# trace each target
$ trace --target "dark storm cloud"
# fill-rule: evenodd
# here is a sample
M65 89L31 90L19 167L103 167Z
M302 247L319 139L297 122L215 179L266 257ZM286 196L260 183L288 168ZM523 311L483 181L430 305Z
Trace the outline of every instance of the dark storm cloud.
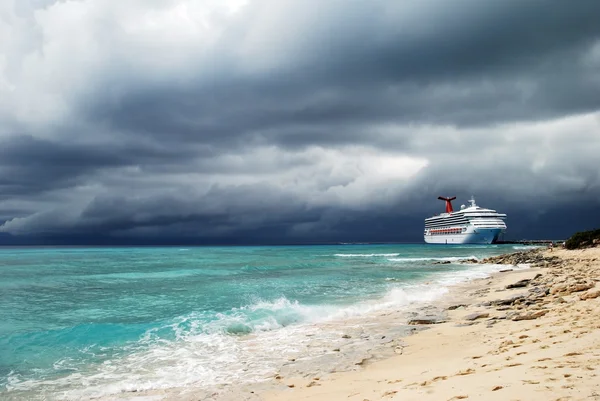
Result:
M112 96L94 104L103 95L101 90L92 98L91 117L110 122L113 129L131 130L174 139L241 146L265 136L267 141L284 145L297 142L301 145L370 141L363 134L365 125L382 122L472 125L553 118L573 113L597 110L600 100L597 66L586 65L583 59L600 35L600 3L591 0L572 3L529 1L480 2L464 0L451 4L436 2L408 2L392 4L388 2L312 4L320 13L306 17L312 23L298 35L308 38L291 37L289 47L271 51L285 51L292 65L259 74L243 73L243 64L252 60L233 59L242 66L211 73L209 83L204 75L192 76L187 82L128 90L115 102ZM250 21L245 21L250 27L236 30L232 47L239 46L252 26ZM256 58L269 56L270 51L256 53Z
M600 198L600 176L596 161L600 146L600 75L600 2L594 1L437 1L308 2L255 0L231 15L209 2L174 0L121 6L87 0L79 2L40 2L27 7L14 3L13 33L4 72L0 71L0 115L6 116L0 124L0 217L6 221L1 231L73 241L77 234L90 241L253 242L419 240L422 218L442 208L434 199L439 195L479 195L486 205L529 221L545 213L563 225L547 229L559 234L581 220L568 212L570 203L579 202L582 210L594 210ZM523 223L513 223L517 234L538 233Z
M62 141L37 138L29 135L11 136L0 143L0 196L5 198L13 196L75 186L99 170L142 164L162 164L166 165L190 158L190 150L176 145L172 148L155 146L139 141L135 143L113 143L109 144L95 143L79 143L72 141ZM203 152L197 150L193 154L194 158Z
M90 149L78 149L68 145L49 142L25 136L19 136L3 141L0 151L0 164L1 168L0 179L1 197L6 199L14 196L25 195L31 192L40 192L60 186L72 186L76 184L79 176L89 172L101 166L111 166L117 161L108 155L103 155Z
M278 229L288 231L290 226L295 224L319 221L322 211L317 208L307 209L302 201L269 185L261 185L226 187L214 186L201 197L187 190L171 196L160 195L146 198L132 198L122 195L101 196L96 198L74 219L69 219L68 214L57 222L52 215L38 215L33 223L39 230L61 235L100 233L114 233L125 238L138 235L152 238L165 236L191 238L219 238L238 235L243 232ZM268 236L271 240L275 238L271 232Z

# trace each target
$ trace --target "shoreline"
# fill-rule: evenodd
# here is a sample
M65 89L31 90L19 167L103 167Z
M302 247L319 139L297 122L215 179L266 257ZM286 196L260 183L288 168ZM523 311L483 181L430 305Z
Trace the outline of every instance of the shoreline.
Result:
M345 276L350 274L358 287L362 282L354 278L364 276L373 287L360 288L348 286L345 297L338 297L340 303L295 301L284 297L249 300L248 307L259 310L258 322L266 325L237 336L234 324L238 315L232 312L233 319L219 318L217 328L226 327L228 331L204 334L194 330L184 330L181 340L160 342L159 338L141 338L133 345L142 345L137 351L124 353L122 357L108 358L108 363L87 363L43 381L34 377L28 381L16 375L7 392L9 399L62 399L66 400L151 398L156 399L189 399L214 399L230 393L245 394L248 387L262 387L280 388L274 377L278 375L288 377L314 374L325 377L332 372L359 370L368 364L394 355L396 342L400 345L410 331L428 328L424 326L407 326L407 320L418 315L437 316L441 314L439 300L451 286L498 270L498 266L457 264L457 260L480 260L486 256L509 252L516 247L498 249L482 247L480 251L459 248L452 252L429 247L398 249L368 247L364 251L351 248L347 251L326 252L325 257L343 267ZM360 271L346 272L355 264L360 265ZM288 315L298 320L292 324L285 324ZM254 317L241 314L242 322ZM264 317L274 316L283 320L273 321ZM349 264L342 257L351 257ZM376 269L369 273L372 264Z
M555 248L554 252L536 248L487 258L476 264L534 264L527 268L507 265L498 272L449 286L449 292L436 299L433 304L423 304L418 308L419 312L399 310L388 314L377 314L371 323L381 330L396 324L397 332L384 332L382 337L361 338L353 333L348 343L361 340L372 345L368 353L349 365L343 353L337 353L343 363L327 369L327 359L304 361L293 359L264 381L249 383L232 383L209 390L192 386L185 387L126 392L94 399L190 400L302 401L353 400L359 401L384 399L411 400L452 400L469 398L485 400L574 399L600 399L600 385L595 384L595 370L600 367L600 326L593 318L600 313L600 297L583 301L578 298L581 294L600 295L596 281L600 281L600 249L569 251ZM580 287L570 295L549 292L567 278L591 284L591 289ZM412 332L401 331L411 319L423 324L408 325ZM583 327L572 328L569 319L583 323ZM340 351L337 342L329 344L329 351ZM337 329L344 331L350 325L345 321ZM526 284L510 289L505 287L518 282ZM554 360L563 360L568 353L568 359L555 366ZM570 336L578 337L566 344ZM492 301L503 300L499 306Z
M405 344L401 354L367 366L361 371L334 373L324 378L281 378L281 389L260 394L260 400L387 400L453 400L466 399L489 400L522 400L541 399L564 400L600 400L600 379L596 377L600 367L600 289L596 284L600 279L600 248L570 251L557 249L552 252L541 249L513 254L539 255L543 256L530 269L506 271L455 286L442 302L449 307L447 320L403 339ZM509 254L490 258L486 261L511 261ZM516 288L505 288L520 282Z

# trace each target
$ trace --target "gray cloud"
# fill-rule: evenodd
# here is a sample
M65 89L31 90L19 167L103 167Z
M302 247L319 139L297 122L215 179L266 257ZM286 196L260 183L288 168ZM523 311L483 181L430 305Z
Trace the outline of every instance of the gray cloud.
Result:
M543 214L566 223L546 228L562 236L580 224L600 224L581 217L576 210L594 210L600 202L600 117L600 3L590 0L569 3L514 0L490 3L462 0L450 4L442 1L311 2L254 0L225 2L181 0L118 2L82 1L8 2L0 8L0 35L11 39L0 44L0 215L3 233L53 241L130 241L251 242L419 240L422 219L441 208L434 199L440 194L479 195L488 205L514 215L514 235L541 235L532 226Z

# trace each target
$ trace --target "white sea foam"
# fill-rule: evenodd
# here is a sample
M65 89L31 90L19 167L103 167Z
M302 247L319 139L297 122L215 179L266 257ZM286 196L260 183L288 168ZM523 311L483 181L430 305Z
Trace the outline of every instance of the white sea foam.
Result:
M435 301L448 292L448 288L438 285L416 284L414 285L395 288L389 291L384 298L390 306L397 305L405 306L419 304L427 304Z
M123 392L152 390L186 386L209 386L234 382L238 383L261 381L273 376L277 369L291 357L295 357L299 354L305 357L322 355L325 349L306 347L308 343L316 339L324 344L333 344L340 339L339 333L323 331L319 327L307 323L332 320L336 316L359 315L361 307L340 309L334 307L320 306L315 307L305 306L282 298L272 302L262 301L240 309L248 311L263 311L267 309L274 311L291 310L303 314L308 320L302 324L284 327L272 316L252 324L240 314L229 316L222 315L212 327L202 326L201 330L181 329L195 319L192 315L185 317L175 324L150 331L137 343L131 345L127 355L113 358L85 372L78 372L52 381L32 380L19 381L15 376L9 390L25 391L43 387L65 399L76 399L107 396ZM252 336L228 335L217 328L232 327L235 321L242 325L251 326L256 334ZM158 337L155 332L172 328L176 333L176 340L170 341Z
M516 245L512 247L515 250L528 250L533 249L540 248L540 246L532 245Z
M237 383L263 381L270 377L291 358L307 359L320 357L342 341L338 329L347 319L367 318L377 312L432 302L446 292L445 288L437 286L413 285L392 288L383 297L346 306L324 305L304 305L283 297L272 300L259 300L225 314L217 315L216 319L206 323L206 316L190 314L162 327L150 330L137 342L128 346L123 355L112 358L103 363L52 381L36 380L20 380L16 375L11 382L10 390L30 391L42 388L64 399L77 399L107 396L124 392L163 389L188 386L206 387L233 382ZM174 332L174 339L168 340L158 334L166 330ZM254 333L249 336L231 335L232 331L237 334ZM286 317L292 319L294 324L286 325ZM69 364L65 362L56 367L64 368Z
M467 269L459 271L454 271L441 274L437 280L441 285L448 286L454 285L476 279L486 278L501 270L506 269L506 265L498 264L473 264ZM514 270L526 269L531 266L524 264L522 265L514 266L510 267Z

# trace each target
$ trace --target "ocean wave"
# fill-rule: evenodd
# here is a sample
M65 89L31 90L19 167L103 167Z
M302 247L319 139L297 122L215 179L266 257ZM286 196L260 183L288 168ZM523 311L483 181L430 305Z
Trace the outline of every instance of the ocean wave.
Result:
M286 327L295 324L306 322L314 322L319 320L330 313L333 308L326 305L319 305L311 306L302 304L297 301L292 301L284 297L273 300L258 300L248 305L239 308L235 308L228 312L217 314L217 319L204 324L202 330L208 333L247 334L253 332L259 332L270 331Z
M114 394L190 386L208 386L264 380L274 375L279 367L291 358L320 357L343 339L336 329L341 321L369 316L382 310L395 311L405 306L435 301L448 290L443 287L434 285L421 285L405 286L396 283L381 297L348 305L308 305L282 297L274 299L256 299L243 306L221 313L190 313L146 331L137 341L130 342L99 363L83 366L76 361L65 358L53 367L60 376L53 379L27 379L12 373L7 389L15 395L52 394L58 399L85 399L97 397L109 397ZM103 353L110 355L111 351L104 348ZM24 395L25 399L35 399Z
M540 248L540 246L532 245L516 245L512 247L515 250L528 250L533 249Z
M430 257L408 258L391 258L387 261L396 262L408 262L431 261L447 261L454 262L466 260L479 260L479 258L473 255L469 256L459 257Z
M368 254L336 254L333 256L340 257L388 257L399 256L399 253L380 253L382 254L375 253L372 253Z
M257 300L239 308L210 316L206 313L194 313L183 316L147 331L139 340L122 347L119 353L99 363L82 367L65 358L54 366L60 376L51 380L45 379L26 379L16 374L11 374L7 389L14 394L55 394L57 399L84 399L109 396L123 392L142 391L189 386L210 386L238 382L260 381L273 376L279 366L300 352L305 356L322 356L341 336L334 331L324 330L314 323L361 315L371 310L372 306L353 305L344 307L327 305L307 305L283 297L273 300ZM302 345L320 338L321 348ZM25 395L23 399L34 399Z

